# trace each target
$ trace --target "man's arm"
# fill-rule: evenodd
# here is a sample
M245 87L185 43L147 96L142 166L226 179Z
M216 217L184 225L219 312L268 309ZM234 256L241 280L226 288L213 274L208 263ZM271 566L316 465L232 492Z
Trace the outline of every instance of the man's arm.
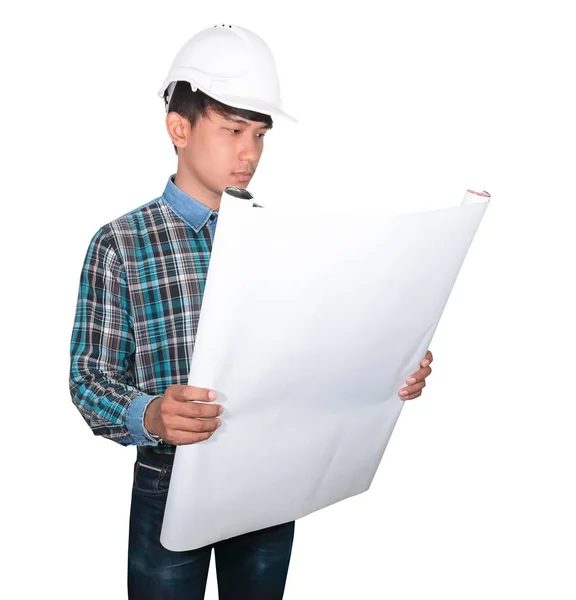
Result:
M73 402L95 435L100 435L123 445L157 445L157 441L149 435L144 426L143 417L148 404L159 395L146 394L134 387L130 372L130 367L135 349L129 298L125 273L111 236L107 234L105 225L93 237L89 245L81 273L75 318L70 347L71 360L69 385Z

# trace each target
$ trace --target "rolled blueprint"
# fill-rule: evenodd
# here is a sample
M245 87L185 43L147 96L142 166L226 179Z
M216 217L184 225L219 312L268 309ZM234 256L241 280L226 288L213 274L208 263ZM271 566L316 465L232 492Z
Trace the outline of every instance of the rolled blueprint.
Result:
M485 204L490 198L490 194L485 191L481 192L477 192L469 189L466 192L462 201L462 205L466 205L476 203Z
M177 551L193 549L241 534L297 519L369 489L404 403L396 394L408 375L417 370L433 336L463 262L489 202L490 194L467 191L460 206L399 215L373 215L359 224L355 214L291 211L270 209L250 210L253 204L229 189L222 197L188 383L217 391L223 408L222 425L208 441L177 447L160 540L167 549Z
M228 203L234 209L235 207L242 208L251 208L254 204L251 202L239 202L236 200L253 200L253 195L247 190L239 186L230 186L225 188L221 198L221 202L220 209L223 201L228 207Z

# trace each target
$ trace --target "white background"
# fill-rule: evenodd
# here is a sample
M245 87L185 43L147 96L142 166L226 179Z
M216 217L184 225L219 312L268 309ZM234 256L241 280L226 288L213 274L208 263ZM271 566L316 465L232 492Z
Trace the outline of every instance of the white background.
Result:
M569 2L445 1L323 3L309 1L278 4L267 2L28 2L2 9L1 180L2 215L3 439L3 546L6 553L0 595L12 598L124 598L131 477L136 451L93 436L71 401L68 389L69 348L80 270L91 237L101 225L160 195L177 161L165 129L163 104L157 93L176 52L196 31L219 22L247 26L266 39L276 59L285 110L299 120L298 125L276 121L251 188L260 204L297 209L347 207L356 213L349 235L362 235L362 225L373 210L406 210L459 204L466 188L489 191L493 196L432 341L433 371L423 395L405 406L370 491L298 521L285 599L293 600L350 598L404 600L576 598L575 448L574 296L575 109L574 64L576 45ZM218 597L212 563L206 599Z

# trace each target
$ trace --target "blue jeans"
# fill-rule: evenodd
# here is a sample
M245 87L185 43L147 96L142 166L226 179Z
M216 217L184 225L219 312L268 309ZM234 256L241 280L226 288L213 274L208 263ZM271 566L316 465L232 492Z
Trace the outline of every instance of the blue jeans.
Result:
M130 516L128 558L128 600L203 600L204 596L212 549L215 554L219 600L282 600L291 554L294 531L294 521L231 538L193 550L178 552L168 550L162 546L159 539L172 468L171 464L158 460L152 460L138 451L138 457L135 463Z

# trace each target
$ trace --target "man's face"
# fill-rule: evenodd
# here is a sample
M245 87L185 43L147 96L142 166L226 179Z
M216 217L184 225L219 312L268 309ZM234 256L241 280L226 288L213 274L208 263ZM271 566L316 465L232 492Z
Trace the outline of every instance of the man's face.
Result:
M187 126L186 131L187 143L185 147L178 149L179 159L183 161L185 169L208 191L219 197L227 186L247 187L254 174L263 151L263 138L267 131L265 123L247 120L233 115L224 117L209 109L205 115L198 119L194 127L190 128L189 123L185 119Z

